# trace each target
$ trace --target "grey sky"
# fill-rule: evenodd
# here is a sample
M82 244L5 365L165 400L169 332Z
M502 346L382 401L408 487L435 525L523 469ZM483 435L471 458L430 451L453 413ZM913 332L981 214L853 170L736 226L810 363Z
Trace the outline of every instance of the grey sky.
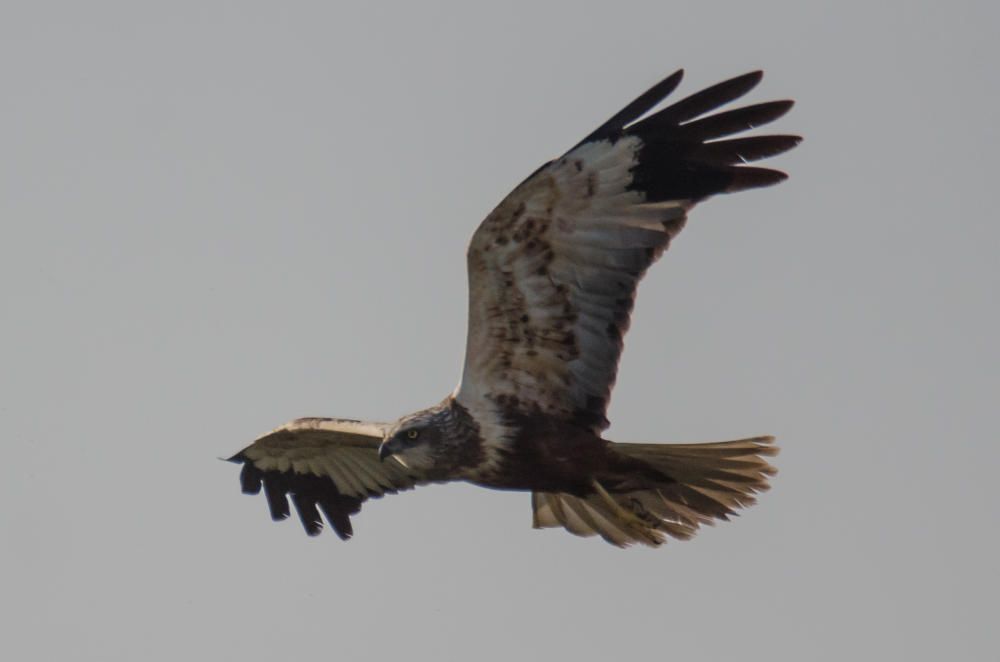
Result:
M997 651L997 395L1000 391L996 156L1000 151L997 10L988 3L758 2L386 4L364 8L321 3L5 3L0 13L0 296L4 313L0 349L0 648L10 660L342 659L349 660L669 659L684 660L984 660ZM295 521L272 525L263 499L240 496L236 467L218 461L278 424L305 414L388 420L441 399L458 381L465 334L464 246L478 222L521 177L570 146L652 83L679 66L688 70L681 94L758 67L767 74L751 101L795 97L799 105L774 128L807 137L798 149L769 163L792 174L781 187L711 200L696 210L687 228L643 284L611 409L609 437L621 441L710 441L773 432L783 449L773 490L737 520L658 550L619 549L559 531L532 531L529 497L452 484L367 503L348 544L329 534L309 540Z

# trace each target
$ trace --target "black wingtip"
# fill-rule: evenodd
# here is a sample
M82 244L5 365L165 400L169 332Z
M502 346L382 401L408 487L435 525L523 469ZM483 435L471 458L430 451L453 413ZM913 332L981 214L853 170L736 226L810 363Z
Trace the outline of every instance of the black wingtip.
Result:
M291 515L290 500L308 536L317 536L324 530L324 524L320 511L324 515L330 528L342 539L346 540L354 536L350 516L358 513L365 498L341 494L334 481L326 477L291 470L261 469L247 457L244 450L228 460L243 465L240 474L241 491L245 494L258 494L263 490L272 520L277 521L288 519Z
M790 100L781 100L756 104L714 114L691 121L683 125L683 130L690 140L712 140L760 127L776 120L785 115L793 106L794 102Z
M717 90L725 90L732 94L737 98L746 94L753 89L760 83L764 76L764 71L759 69L735 77L714 86Z
M790 150L801 142L801 138L797 136L780 134L778 135L754 136L702 143L691 151L690 157L700 162L717 165L738 165L776 156Z
M646 113L671 94L680 84L684 75L684 69L678 69L677 71L658 82L622 109L597 130L606 133L618 133L626 126Z
M292 493L292 500L304 529L307 535L311 537L319 535L323 529L323 523L318 510L316 500L306 494L296 493Z
M253 495L258 494L261 490L263 479L263 473L258 470L251 462L246 462L243 466L240 476L241 490L243 494Z
M660 97L661 99L677 88L682 81L686 71L682 68L678 68L678 69L658 83L653 89L657 89L660 93Z
M263 486L265 495L269 508L271 517L273 521L281 521L290 517L290 510L287 498L287 489L281 484L281 480L274 477L266 477L263 481Z
M334 501L325 499L318 502L320 509L333 529L335 533L340 539L345 541L351 539L354 534L352 525L349 517L350 511L337 506L339 505Z
M729 79L711 86L682 99L646 119L643 123L677 125L697 118L704 114L743 96L759 84L763 76L763 72L758 70Z
M757 188L772 186L788 179L788 175L782 171L766 168L744 167L733 168L732 180L724 192L730 193Z
M744 164L778 155L793 148L801 142L801 137L789 135L751 136L720 140L724 137L750 130L773 121L787 113L794 105L791 99L755 104L729 110L717 110L748 93L762 81L763 71L757 70L737 76L694 93L628 126L623 134L641 140L636 164L632 168L632 181L627 188L643 192L646 202L670 200L700 201L712 195L773 185L787 178L784 172L763 168L751 168Z
M639 118L650 110L675 90L683 78L685 70L679 69L654 85L626 106L579 142L577 146L590 142L617 137L625 127Z

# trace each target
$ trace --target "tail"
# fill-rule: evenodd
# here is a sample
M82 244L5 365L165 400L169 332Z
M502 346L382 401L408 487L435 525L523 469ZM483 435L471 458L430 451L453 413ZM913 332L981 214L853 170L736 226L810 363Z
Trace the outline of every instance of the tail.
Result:
M777 472L764 458L778 454L772 437L765 436L726 442L694 444L635 444L611 443L611 450L623 456L629 464L639 467L634 476L622 480L593 482L594 491L583 498L563 493L533 493L534 528L564 527L572 533L582 536L598 535L621 548L637 543L655 547L665 542L667 535L683 540L691 538L703 524L714 524L714 520L727 520L737 509L755 504L755 495L769 488L768 478Z

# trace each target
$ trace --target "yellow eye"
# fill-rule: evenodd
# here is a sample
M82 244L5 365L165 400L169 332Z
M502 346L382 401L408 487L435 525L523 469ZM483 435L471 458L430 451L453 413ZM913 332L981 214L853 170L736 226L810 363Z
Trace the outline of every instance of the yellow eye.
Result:
M410 429L412 430L408 430L406 434L409 439L414 439L418 438L419 434L419 431L415 429Z

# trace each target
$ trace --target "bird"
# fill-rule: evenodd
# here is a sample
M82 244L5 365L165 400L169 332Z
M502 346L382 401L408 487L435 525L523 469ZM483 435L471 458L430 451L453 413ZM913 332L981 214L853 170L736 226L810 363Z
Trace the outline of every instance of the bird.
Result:
M578 536L599 536L617 547L659 546L671 538L682 540L754 503L776 471L767 459L778 452L771 435L714 443L623 443L605 439L606 415L639 282L684 226L691 209L710 196L775 185L788 177L783 171L746 164L786 152L802 140L796 135L733 136L783 117L794 103L787 99L721 109L755 88L764 73L755 71L727 80L657 109L682 81L681 69L654 85L562 155L542 165L509 193L475 230L467 250L469 301L465 359L458 387L439 403L388 423L322 417L298 418L257 439L228 460L242 465L240 480L244 494L264 493L273 520L290 518L289 498L309 536L318 535L327 523L342 540L353 537L352 519L365 501L431 483L462 481L490 489L530 492L534 528L561 527Z

